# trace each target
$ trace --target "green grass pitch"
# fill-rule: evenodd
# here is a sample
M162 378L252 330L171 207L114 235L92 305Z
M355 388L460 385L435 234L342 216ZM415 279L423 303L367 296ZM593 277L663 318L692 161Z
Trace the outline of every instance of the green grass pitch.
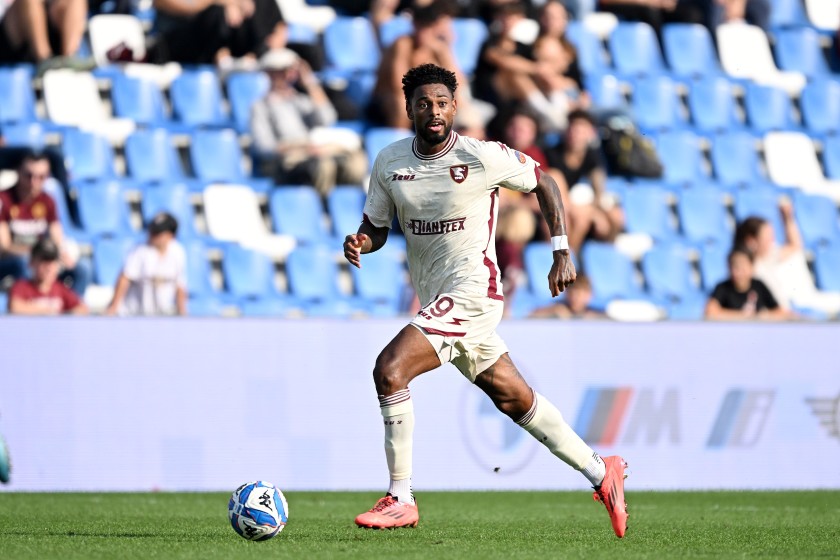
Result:
M840 491L786 492L726 492L680 493L636 492L628 492L631 515L627 538L620 540L613 535L605 509L585 492L431 492L418 494L422 521L417 529L378 531L358 529L352 523L354 515L371 506L378 496L373 493L287 492L291 517L284 533L264 543L248 542L236 535L227 523L227 493L93 494L0 494L0 559L235 559L239 558L448 559L653 558L840 558Z

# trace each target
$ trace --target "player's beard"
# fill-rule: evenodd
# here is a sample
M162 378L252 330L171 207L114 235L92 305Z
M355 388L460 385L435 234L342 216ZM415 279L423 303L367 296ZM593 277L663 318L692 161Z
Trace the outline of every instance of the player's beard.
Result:
M443 128L439 133L434 133L428 130L425 124L417 131L417 135L427 144L430 146L435 146L445 141L449 137L452 127L452 123L445 123Z

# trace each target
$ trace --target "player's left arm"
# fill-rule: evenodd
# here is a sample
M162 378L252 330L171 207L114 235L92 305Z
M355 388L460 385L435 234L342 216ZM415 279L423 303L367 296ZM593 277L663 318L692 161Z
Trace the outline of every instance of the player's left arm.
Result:
M551 176L537 168L538 182L533 191L537 197L542 214L548 225L552 237L561 237L566 238L567 233L565 219L565 212L559 188ZM548 278L550 291L553 297L564 291L566 287L572 284L576 278L576 271L571 259L571 255L566 241L564 248L553 251L553 263Z

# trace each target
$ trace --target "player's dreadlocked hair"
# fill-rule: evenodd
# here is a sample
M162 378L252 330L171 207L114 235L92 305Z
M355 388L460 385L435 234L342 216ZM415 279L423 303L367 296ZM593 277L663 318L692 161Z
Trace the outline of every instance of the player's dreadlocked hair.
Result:
M417 87L430 84L444 84L453 96L458 86L455 73L434 64L428 63L410 69L402 78L403 90L406 101L410 103L411 97Z

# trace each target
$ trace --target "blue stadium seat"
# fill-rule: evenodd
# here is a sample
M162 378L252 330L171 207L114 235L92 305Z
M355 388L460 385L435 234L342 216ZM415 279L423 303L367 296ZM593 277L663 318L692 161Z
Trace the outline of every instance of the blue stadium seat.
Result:
M785 242L785 234L780 213L778 195L774 189L764 188L755 188L736 191L735 195L734 214L738 223L751 216L763 218L769 222L773 228L776 239L780 243Z
M186 184L181 182L163 182L163 183L148 185L142 192L142 214L144 224L148 224L157 213L165 211L173 215L179 221L178 234L180 240L196 236L194 221L194 212L190 198L190 191Z
M623 200L623 207L625 215L627 231L631 233L645 233L651 235L656 241L660 242L673 240L677 234L669 203L669 194L666 190L652 186L639 186L628 189Z
M217 292L213 286L211 279L211 266L208 257L207 247L199 240L194 239L183 242L187 263L187 290L190 298L198 297L202 298L216 294Z
M699 321L703 319L705 315L705 309L708 299L706 295L701 293L696 293L691 295L686 296L682 300L666 305L668 319L678 321Z
M811 133L822 134L832 134L840 131L840 82L833 80L825 79L810 82L801 92L800 105L804 122Z
M720 182L726 185L749 184L762 181L759 170L759 157L756 147L756 139L751 133L744 131L732 131L715 136L711 145L711 159L715 175Z
M389 250L383 247L379 251L363 256L361 269L351 265L350 269L357 295L371 304L376 306L379 311L378 315L395 315L399 313L407 286L405 272L400 255L397 251Z
M614 299L644 299L644 294L638 281L636 270L631 260L625 255L617 251L614 245L610 244L590 241L585 244L582 250L582 260L583 268L593 285L593 298L600 305L604 305Z
M620 22L609 37L609 47L614 66L618 72L626 76L655 75L664 72L665 66L656 35L652 27L646 23L640 22Z
M95 240L93 244L93 257L94 279L96 284L106 286L114 286L123 266L126 257L137 241L131 237L117 237L113 238L101 237Z
M250 298L244 299L239 302L239 309L243 317L284 317L297 308L297 302L292 298L286 298L273 297L271 298Z
M840 180L840 136L828 136L823 143L823 153L822 155L826 178L836 180Z
M642 268L646 281L649 293L658 300L667 302L689 300L698 296L699 288L694 282L692 268L684 248L677 246L672 245L668 246L658 246L645 253L642 259Z
M241 246L237 244L228 244L223 250L222 265L226 291L237 298L268 297L278 295L274 284L274 266L270 258L264 254Z
M717 284L725 280L729 277L727 258L730 249L717 245L707 245L701 248L699 267L701 280L704 289L707 293L711 293Z
M784 90L751 82L747 86L744 101L749 125L754 131L763 132L774 130L789 130L795 128L795 123L793 118L792 105L790 99Z
M288 22L288 44L296 43L310 45L316 45L320 40L318 32L312 27L307 24L298 22Z
M8 67L0 67L0 123L17 122L24 122L37 120L34 91L32 86L33 70L31 66L21 65Z
M170 96L172 104L174 117L180 122L196 127L201 126L225 126L229 124L229 120L223 109L223 102L221 89L215 70L209 69L202 69L186 70L173 81L170 87Z
M182 179L184 174L179 156L169 134L165 129L158 128L156 129L140 129L128 136L125 142L125 155L128 172L133 179L142 182L159 182Z
M840 245L840 215L834 201L827 197L818 195L811 195L796 191L794 195L794 205L795 215L803 240L807 247L814 249L823 245Z
M551 256L552 250L549 242L530 242L523 250L523 260L528 279L527 291L532 295L531 304L536 307L550 304L559 300L552 298L549 289L547 280L553 260ZM576 254L572 252L572 261L576 268L580 267ZM525 290L517 289L517 294Z
M365 192L359 187L349 186L340 186L332 190L327 197L328 212L332 222L333 235L338 239L342 239L347 235L357 231L362 220L363 211L366 197Z
M207 297L190 297L187 304L188 314L193 317L219 317L223 315L224 311L224 307L221 301L215 297L209 296Z
M486 25L481 19L465 18L453 18L454 41L453 49L456 60L462 72L467 76L472 76L478 63L480 49L487 38L489 33Z
M226 87L235 129L240 133L247 133L250 129L250 115L253 104L267 94L270 88L270 84L267 74L260 72L238 72L230 75L226 81Z
M46 141L43 125L36 121L19 121L11 123L3 124L1 132L6 146L13 147L28 147L35 150L40 150L44 148Z
M733 233L722 191L714 188L695 187L683 190L680 194L677 206L678 214L682 232L687 239L699 245L703 245L711 242L727 248L731 245Z
M663 43L668 64L674 74L683 78L691 77L716 75L722 73L711 35L705 26L698 24L668 24L663 27Z
M333 250L323 245L300 246L289 254L286 263L286 270L291 293L302 301L327 301L342 298L338 288L338 268Z
M62 146L69 176L72 181L81 180L107 179L116 176L114 165L114 154L113 149L108 139L93 133L71 128L67 128L64 133L62 141Z
M814 266L818 288L825 291L840 291L840 247L835 246L819 249L815 255Z
M774 30L774 34L778 34L782 28L803 26L809 23L802 4L802 0L771 0L770 13L770 27Z
M632 108L634 119L642 131L655 131L674 128L683 122L675 82L669 77L664 75L641 78L635 81L632 96Z
M569 40L575 47L577 51L578 61L580 68L585 75L596 75L610 73L612 72L606 52L599 37L589 30L580 22L573 21L568 24L566 35Z
M809 27L779 30L775 35L775 54L778 65L782 70L799 72L805 75L810 79L826 77L831 73L820 43L820 36L817 31Z
M372 127L365 132L364 143L368 158L371 169L376 157L381 149L395 141L413 136L413 134L409 129L382 127Z
M123 191L119 183L113 180L80 183L76 188L78 213L82 227L86 233L96 235L112 235L119 236L132 233L128 214L129 208Z
M702 131L708 132L726 130L740 125L737 118L736 105L732 90L732 85L727 78L718 75L704 78L694 82L689 90L688 101L692 120L696 128Z
M118 72L112 79L111 98L115 116L130 119L141 125L161 125L168 121L163 95L159 87L154 81L126 75Z
M688 130L659 133L656 142L656 148L664 167L663 181L675 185L692 183L705 180L707 176L703 168L703 158L700 147L699 139L696 134Z
M622 90L622 85L615 75L609 74L587 74L584 79L586 89L589 93L592 99L593 104L600 109L627 108L627 101Z
M314 188L306 186L277 187L269 194L269 205L273 228L276 233L290 235L296 238L298 242L307 243L324 243L330 240L329 232L325 224L321 199L317 192Z
M197 177L205 181L226 182L242 182L246 180L242 164L242 154L236 133L231 129L209 130L198 130L194 133L190 147L190 157L193 169Z
M67 196L63 187L57 180L51 178L44 183L44 191L52 197L55 202L59 220L62 226L64 235L79 242L86 242L90 240L90 235L79 227L69 209L67 200Z
M399 38L406 35L411 35L414 30L413 24L411 18L397 15L379 25L379 36L380 44L383 49L389 47Z
M9 306L8 296L6 292L0 292L0 315L4 315L8 313L8 304Z
M328 65L332 68L341 72L348 73L360 71L374 72L378 69L380 58L380 49L378 45L372 24L366 17L345 17L339 16L324 30L323 35L324 49Z

